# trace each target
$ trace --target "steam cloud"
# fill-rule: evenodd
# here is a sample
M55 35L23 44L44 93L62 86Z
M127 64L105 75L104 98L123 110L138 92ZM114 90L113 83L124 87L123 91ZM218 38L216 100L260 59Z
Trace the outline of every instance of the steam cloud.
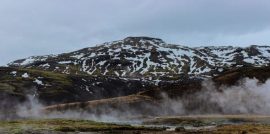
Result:
M125 120L134 121L138 121L138 120L130 118L136 116L146 116L146 114L151 116L166 115L177 115L200 114L257 114L270 115L270 79L264 83L260 83L257 79L244 79L240 81L239 80L239 84L235 86L224 86L218 87L210 80L205 80L202 84L203 89L193 94L176 99L169 98L166 94L162 94L163 98L158 106L144 103L139 110L133 107L125 107L120 110L112 107L103 107L93 111L107 111L102 114L94 112L90 112L86 110L82 109L72 109L64 111L58 112L54 112L47 114L40 112L43 107L33 96L29 96L29 102L27 103L18 105L17 110L17 115L22 118L78 118L95 120L102 121L121 121ZM142 107L148 110L141 109ZM125 117L130 117L128 119Z
M265 83L261 83L256 79L246 79L240 80L238 85L234 86L227 87L227 86L216 87L212 81L205 81L202 83L203 91L197 92L194 96L194 101L189 100L189 104L196 102L199 104L194 110L190 111L185 111L190 113L191 112L199 114L209 114L213 113L222 114L259 114L270 115L270 82L268 79Z

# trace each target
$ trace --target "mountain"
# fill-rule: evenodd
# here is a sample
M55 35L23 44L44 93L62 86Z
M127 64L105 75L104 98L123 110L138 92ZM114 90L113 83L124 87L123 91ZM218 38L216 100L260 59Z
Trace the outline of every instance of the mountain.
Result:
M209 77L214 76L225 70L236 67L268 66L270 63L270 46L259 46L253 45L245 48L228 46L220 46L192 47L169 44L166 43L162 40L157 38L143 37L128 37L122 40L104 43L93 47L86 48L73 52L56 55L34 56L24 59L17 60L8 64L10 67L19 67L31 69L38 69L68 74L85 74L93 76L112 76L124 78L139 78L154 81L157 83L162 80L171 79L173 80L185 77Z
M232 84L241 78L246 77L255 77L264 80L270 77L269 73L263 73L269 71L270 59L270 46L252 46L243 48L239 47L225 46L192 47L170 44L165 43L163 40L157 38L143 37L128 37L122 40L104 43L93 47L86 48L72 52L57 55L35 56L14 61L8 64L8 67L0 67L0 98L10 98L0 103L23 101L27 100L29 95L36 97L41 102L47 105L79 101L81 102L123 96L140 93L146 96L150 96L154 98L159 98L159 92L166 92L171 96L181 96L195 92L201 88L201 82L205 79L213 79L216 83L223 84ZM262 69L265 71L257 71Z

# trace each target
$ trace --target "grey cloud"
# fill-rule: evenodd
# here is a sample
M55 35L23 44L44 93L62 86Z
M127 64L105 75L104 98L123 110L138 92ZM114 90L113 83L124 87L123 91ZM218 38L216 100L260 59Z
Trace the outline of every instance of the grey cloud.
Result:
M111 1L107 0L23 0L0 0L0 57L6 57L0 61L0 65L16 59L34 55L55 53L59 53L74 50L104 42L121 39L127 36L150 36L162 38L167 42L193 46L204 45L239 45L246 46L252 44L264 45L269 44L270 40L268 37L270 34L270 1L266 0L180 0L115 0Z

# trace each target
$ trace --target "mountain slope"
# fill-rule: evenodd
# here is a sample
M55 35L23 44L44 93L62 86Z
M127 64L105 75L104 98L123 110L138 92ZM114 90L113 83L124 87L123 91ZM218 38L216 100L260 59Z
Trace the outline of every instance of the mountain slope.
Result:
M81 101L86 101L113 97L122 96L133 94L137 92L147 90L155 85L147 81L131 80L132 79L127 80L114 77L98 77L86 75L77 75L56 73L48 71L39 70L31 69L13 68L9 67L0 67L0 97L4 99L0 103L6 103L18 101L22 102L28 100L29 96L33 97L38 100L44 104L52 104L68 102ZM11 101L3 101L6 99Z
M35 91L39 99L47 103L57 103L77 101L84 101L114 97L128 95L149 90L151 91L146 93L154 93L150 90L157 88L167 90L168 88L168 93L177 96L182 95L187 92L191 93L199 89L201 81L205 78L213 78L218 83L230 83L230 80L238 81L240 77L246 77L245 73L251 71L240 71L250 68L254 70L253 68L259 67L257 70L268 68L270 61L270 46L252 46L245 48L226 46L218 47L196 47L194 48L183 46L167 44L160 39L147 37L128 37L123 40L106 43L94 47L86 48L76 51L57 55L35 56L11 62L8 67L0 68L0 84L1 94L7 94L10 96L17 96L29 94L28 90L32 89L31 94ZM255 71L257 77L262 74L261 71ZM237 73L234 78L231 75ZM256 76L251 73L249 76Z
M223 71L234 67L253 66L268 66L270 62L270 46L252 46L244 48L238 47L226 46L216 47L212 46L208 47L197 47L191 48L191 47L167 44L160 39L147 37L128 37L122 40L104 43L95 47L86 48L76 51L57 55L37 56L33 56L28 58L15 61L10 63L9 66L14 67L32 68L46 70L68 74L87 74L96 76L100 76L104 75L109 76L114 76L126 78L139 78L156 81L157 83L161 80L168 79L180 79L184 77L196 76L197 77L209 77L218 74Z
M228 84L233 85L243 78L247 77L251 78L255 77L262 82L270 78L270 70L269 66L270 62L270 46L252 46L244 48L227 46L217 47L191 47L167 44L160 39L145 37L128 37L123 40L106 43L94 47L86 48L73 52L56 55L38 56L34 56L24 59L17 60L10 63L8 67L0 67L0 98L4 98L0 103L0 107L2 106L11 108L16 105L10 103L24 102L31 97L46 105L67 103L72 102L77 102L75 107L82 102L103 99L107 99L110 103L110 98L122 96L127 96L121 99L129 99L129 95L135 95L135 99L131 99L125 103L133 105L133 102L140 102L144 105L145 98L151 98L150 105L158 100L162 99L162 93L166 93L169 98L188 98L192 100L194 94L202 89L201 83L205 79L212 79L218 85Z

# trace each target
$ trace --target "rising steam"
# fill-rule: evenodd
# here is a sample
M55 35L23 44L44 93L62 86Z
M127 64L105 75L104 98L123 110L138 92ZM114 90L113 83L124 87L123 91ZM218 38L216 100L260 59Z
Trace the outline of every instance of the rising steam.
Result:
M148 103L143 103L140 109L129 106L122 107L121 110L114 107L101 107L97 106L95 110L91 109L93 111L99 111L99 113L93 112L89 112L89 110L81 109L67 109L66 111L46 113L41 112L43 107L34 97L29 96L28 103L18 105L17 110L17 115L22 118L78 118L95 120L104 121L124 121L123 117L127 120L131 120L130 116L131 117L138 116L148 116L171 115L178 115L201 114L257 114L270 115L270 82L269 80L264 83L260 83L257 79L244 79L240 81L239 80L239 84L235 86L221 86L217 87L211 80L205 80L202 84L202 90L198 91L193 94L176 99L169 98L166 94L162 94L163 98L157 105L153 105Z
M269 80L264 83L260 83L257 79L244 79L238 82L240 83L236 86L229 86L231 87L226 86L216 87L212 81L204 81L202 84L203 89L199 92L194 95L194 101L188 100L192 105L192 102L200 102L197 109L196 108L191 111L186 112L194 112L198 114L207 114L212 113L227 114L263 114L270 115L270 82Z

